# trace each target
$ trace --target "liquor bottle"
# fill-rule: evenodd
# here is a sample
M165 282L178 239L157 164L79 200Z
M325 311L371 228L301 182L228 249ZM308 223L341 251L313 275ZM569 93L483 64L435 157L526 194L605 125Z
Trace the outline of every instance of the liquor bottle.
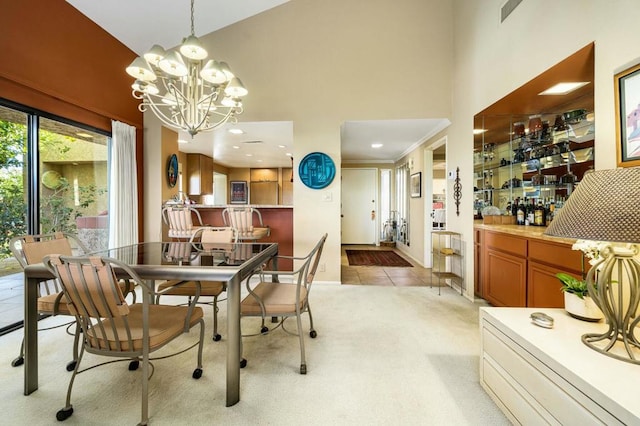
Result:
M526 208L524 203L518 205L518 208L516 216L517 218L517 224L520 225L525 225Z
M517 216L518 208L518 206L520 199L521 198L517 197L512 204L512 216Z
M551 198L548 206L547 213L547 224L548 224L553 220L555 212L555 202L554 198Z
M545 209L543 205L542 200L539 199L534 211L534 220L533 224L536 226L545 226L546 222L546 214Z

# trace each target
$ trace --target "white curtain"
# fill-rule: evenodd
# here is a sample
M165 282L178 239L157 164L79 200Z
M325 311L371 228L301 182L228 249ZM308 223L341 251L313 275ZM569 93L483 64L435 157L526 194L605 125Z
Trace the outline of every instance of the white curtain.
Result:
M109 249L138 243L138 203L137 180L136 145L136 132L135 127L116 121L112 121L112 133L111 146L109 152L110 157L109 186Z

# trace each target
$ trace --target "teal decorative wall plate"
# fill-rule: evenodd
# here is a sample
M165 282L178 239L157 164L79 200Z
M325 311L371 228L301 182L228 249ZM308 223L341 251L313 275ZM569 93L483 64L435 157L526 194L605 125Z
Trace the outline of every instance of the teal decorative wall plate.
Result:
M301 161L299 165L298 172L301 181L308 187L314 189L321 189L327 187L334 179L336 171L335 165L332 159L326 154L319 152L313 152L306 155Z

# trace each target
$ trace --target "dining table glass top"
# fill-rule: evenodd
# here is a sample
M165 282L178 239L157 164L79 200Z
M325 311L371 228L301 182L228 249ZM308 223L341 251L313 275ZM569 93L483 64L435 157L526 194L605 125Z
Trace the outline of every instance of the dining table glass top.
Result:
M90 254L114 258L133 266L155 266L188 266L239 267L273 244L271 243L211 243L189 242L146 242L97 252Z

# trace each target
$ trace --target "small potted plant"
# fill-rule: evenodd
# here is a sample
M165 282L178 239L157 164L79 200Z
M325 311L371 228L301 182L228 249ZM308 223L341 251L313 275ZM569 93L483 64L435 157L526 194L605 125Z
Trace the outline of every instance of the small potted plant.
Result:
M556 276L562 284L561 290L564 292L565 310L572 316L578 319L589 321L598 321L603 318L603 314L594 301L589 295L585 275L584 257L582 257L582 280L566 273L557 273ZM588 259L589 257L591 265L598 260L600 253L600 243L588 241L578 240L571 248L575 250L581 250Z

